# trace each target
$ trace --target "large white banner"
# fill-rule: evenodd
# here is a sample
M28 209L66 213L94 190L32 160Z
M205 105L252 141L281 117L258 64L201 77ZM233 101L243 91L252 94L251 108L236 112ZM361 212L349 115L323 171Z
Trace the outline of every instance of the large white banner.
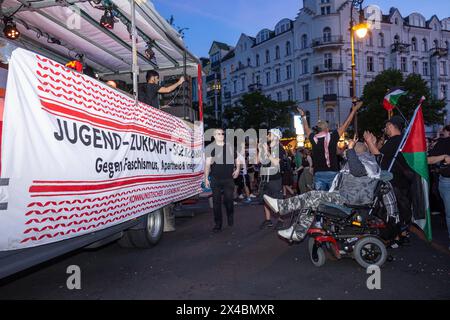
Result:
M201 192L200 188L203 172L203 127L199 125L193 128L181 120L144 104L136 106L133 99L93 79L75 72L51 60L22 49L16 49L10 63L5 104L1 151L1 170L0 203L4 204L0 214L0 251L33 247L83 235L131 220L177 201L183 200Z

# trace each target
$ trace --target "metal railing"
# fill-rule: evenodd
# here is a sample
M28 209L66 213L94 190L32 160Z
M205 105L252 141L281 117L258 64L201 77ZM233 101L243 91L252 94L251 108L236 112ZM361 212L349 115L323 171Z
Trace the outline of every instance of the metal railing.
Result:
M339 35L335 36L325 36L318 38L313 39L312 44L312 46L313 48L322 46L331 45L337 45L344 44L343 36Z

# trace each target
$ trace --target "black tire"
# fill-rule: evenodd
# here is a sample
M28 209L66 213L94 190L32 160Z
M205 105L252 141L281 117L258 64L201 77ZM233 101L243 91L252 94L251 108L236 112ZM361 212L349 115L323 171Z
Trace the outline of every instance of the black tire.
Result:
M370 266L375 265L382 268L388 257L387 251L385 246L383 242L377 238L369 236L361 239L357 242L354 248L353 254L355 259L359 265L366 269Z
M322 267L326 262L326 257L324 249L320 246L316 246L315 243L315 239L311 237L310 237L308 241L308 248L311 261L316 267ZM316 248L317 250L314 249Z
M131 247L142 249L148 249L154 247L161 239L163 234L164 226L164 217L163 210L161 209L147 215L144 219L145 228L141 229L133 230L128 230L122 239L126 247L127 244L131 244Z

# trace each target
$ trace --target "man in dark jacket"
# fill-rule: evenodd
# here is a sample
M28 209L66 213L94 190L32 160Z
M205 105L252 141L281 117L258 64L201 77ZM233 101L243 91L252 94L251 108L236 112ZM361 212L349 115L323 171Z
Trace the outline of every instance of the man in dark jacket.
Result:
M407 236L407 230L412 221L412 202L410 189L414 179L414 172L411 170L402 154L397 152L403 139L403 130L405 126L404 120L400 116L395 116L385 122L385 133L388 138L387 142L379 150L376 144L376 138L371 132L365 132L364 137L370 151L373 155L381 157L381 161L380 165L383 170L391 170L394 177L392 182L400 213L400 230L403 236Z

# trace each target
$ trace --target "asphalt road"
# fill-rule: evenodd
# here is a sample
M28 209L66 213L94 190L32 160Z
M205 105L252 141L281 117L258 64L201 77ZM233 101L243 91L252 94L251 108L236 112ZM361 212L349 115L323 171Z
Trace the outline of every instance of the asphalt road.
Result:
M262 206L243 206L236 209L235 228L226 228L221 234L212 234L212 214L208 212L196 214L194 218L177 219L177 232L165 234L159 246L149 250L122 249L115 243L94 251L82 251L52 262L21 275L0 286L0 299L161 299L166 300L184 299L219 300L336 299L450 299L450 253L445 250L439 250L413 236L411 246L389 251L395 260L386 264L382 271L382 290L369 291L366 285L369 275L352 260L330 261L322 268L318 269L311 264L305 243L291 246L279 239L273 230L259 230L262 219ZM67 268L72 265L78 265L81 269L81 290L69 291L66 286ZM435 217L435 233L439 239L445 239L445 231L438 217Z

